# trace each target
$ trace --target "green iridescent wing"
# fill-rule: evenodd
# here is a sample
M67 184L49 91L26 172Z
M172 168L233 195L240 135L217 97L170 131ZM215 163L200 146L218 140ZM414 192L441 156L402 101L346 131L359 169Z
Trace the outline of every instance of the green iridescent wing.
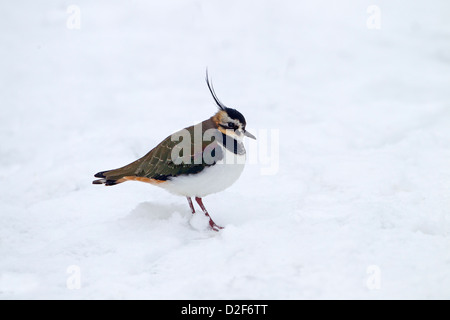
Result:
M222 150L218 145L214 137L209 141L203 139L202 123L182 130L169 136L153 149L141 158L128 165L118 169L101 172L98 177L103 177L112 182L116 181L124 177L135 176L164 181L176 176L191 174L200 172L205 168L212 165L217 161L223 158ZM193 130L201 130L195 132Z

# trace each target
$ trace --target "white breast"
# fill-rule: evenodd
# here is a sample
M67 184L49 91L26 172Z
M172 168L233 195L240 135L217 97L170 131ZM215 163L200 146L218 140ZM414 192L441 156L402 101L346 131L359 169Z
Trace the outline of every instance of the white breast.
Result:
M210 194L219 192L224 190L230 186L240 177L245 165L245 153L241 155L237 155L225 148L221 148L226 156L214 165L206 168L199 173L175 177L168 181L158 185L161 187L172 193L179 195L193 197L203 197Z

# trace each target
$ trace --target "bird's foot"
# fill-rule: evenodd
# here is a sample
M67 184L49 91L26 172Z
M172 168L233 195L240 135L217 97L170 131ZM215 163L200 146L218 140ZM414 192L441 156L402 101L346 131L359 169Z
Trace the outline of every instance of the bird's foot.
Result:
M216 231L217 232L222 229L224 229L224 227L217 225L210 217L209 225L211 226L212 230Z

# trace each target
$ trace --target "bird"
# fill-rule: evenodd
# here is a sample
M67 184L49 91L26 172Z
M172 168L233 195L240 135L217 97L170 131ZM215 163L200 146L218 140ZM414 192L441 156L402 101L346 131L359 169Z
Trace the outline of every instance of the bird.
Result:
M136 181L148 183L164 189L175 195L186 197L192 214L196 212L191 198L194 198L206 217L209 218L209 225L212 230L217 231L224 228L215 223L203 203L202 198L208 195L220 192L228 188L240 177L245 165L246 151L243 144L244 136L256 140L255 136L246 130L246 121L242 113L223 104L218 98L206 69L206 84L218 108L214 115L198 124L187 127L170 135L139 159L127 165L113 170L101 171L95 174L96 179L91 183L112 186L128 181Z

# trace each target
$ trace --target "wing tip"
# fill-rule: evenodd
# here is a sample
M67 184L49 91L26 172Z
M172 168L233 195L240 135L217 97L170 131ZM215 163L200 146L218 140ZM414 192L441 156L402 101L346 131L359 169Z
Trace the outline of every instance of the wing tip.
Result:
M92 184L105 184L107 180L105 179L100 179L92 181Z
M118 184L125 181L126 180L121 179L117 180L114 180L103 178L101 179L100 179L92 181L92 184L102 184L106 186L109 186Z
M100 172L99 172L94 175L94 177L101 178L106 178L106 176L104 174L108 171L102 171Z

